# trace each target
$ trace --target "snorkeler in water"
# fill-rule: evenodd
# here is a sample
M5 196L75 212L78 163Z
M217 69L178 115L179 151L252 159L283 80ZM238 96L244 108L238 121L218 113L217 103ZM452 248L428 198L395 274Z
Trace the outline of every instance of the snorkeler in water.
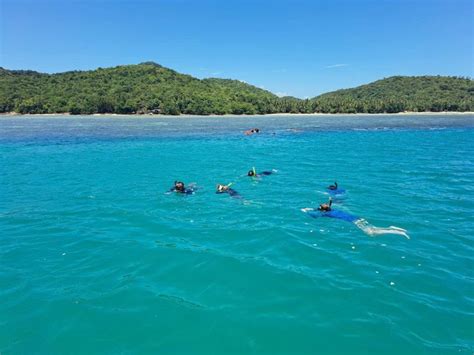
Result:
M329 198L329 199L328 203L320 204L318 208L316 209L319 211L327 212L331 211L332 202L332 198Z
M344 211L331 208L332 202L331 198L328 203L320 205L317 209L313 208L304 208L300 210L309 214L311 217L316 218L323 217L334 218L350 222L354 224L365 233L370 236L375 236L385 234L392 234L404 236L405 238L410 239L409 235L408 235L406 230L398 227L392 226L385 228L377 227L372 225L364 219L350 214Z
M220 194L225 193L229 194L231 197L236 198L241 198L241 196L238 192L231 188L229 187L233 185L233 183L231 183L227 185L219 184L217 184L216 189L216 194Z
M339 187L337 182L334 182L334 185L329 185L327 188L327 192L331 195L335 197L339 197L342 195L344 195L346 190L342 188Z
M190 185L189 187L186 187L184 183L180 181L176 181L175 180L174 185L168 192L169 193L174 192L182 194L193 194L195 190L194 185Z
M244 131L244 134L247 135L251 135L260 133L260 129L258 128L254 128L252 129L251 129Z
M278 172L274 169L271 170L273 171L263 171L259 173L257 173L255 167L251 169L253 170L249 170L247 174L247 176L252 177L257 177L267 176L273 174L274 172Z

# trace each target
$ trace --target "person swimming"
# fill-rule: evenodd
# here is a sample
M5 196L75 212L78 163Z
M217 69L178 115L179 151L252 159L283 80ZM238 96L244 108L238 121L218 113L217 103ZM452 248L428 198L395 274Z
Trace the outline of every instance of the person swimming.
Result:
M272 174L277 171L273 169L272 171L262 171L261 173L257 173L254 167L253 169L248 171L247 176L252 177L258 177L256 178L263 176L267 176Z
M233 185L233 183L231 183L227 185L219 184L217 184L216 189L216 194L228 193L231 197L237 198L241 198L241 195L235 190L229 187Z
M182 194L193 194L195 190L193 185L187 188L186 187L184 183L180 181L175 181L174 184L174 186L168 191L169 193L174 192Z
M260 129L258 128L255 128L247 130L243 133L246 135L252 135L256 133L257 135L260 131Z
M333 218L343 220L354 224L355 225L366 234L370 236L375 236L385 234L392 234L404 236L405 238L410 239L410 238L405 229L393 226L390 226L386 228L373 226L369 222L364 219L341 210L332 209L332 199L330 198L328 203L320 205L317 209L313 208L304 208L300 210L303 212L308 213L311 217L316 218L322 217Z
M181 193L185 193L185 186L183 182L179 181L175 181L174 184L174 188L171 189L175 191L176 192Z
M339 197L345 194L346 190L342 188L339 187L337 182L334 182L334 185L329 185L327 188L327 192L334 197Z

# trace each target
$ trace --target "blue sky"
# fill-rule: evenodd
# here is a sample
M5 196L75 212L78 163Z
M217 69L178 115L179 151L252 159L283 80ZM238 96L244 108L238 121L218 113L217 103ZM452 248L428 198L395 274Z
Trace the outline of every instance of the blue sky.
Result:
M43 72L58 72L77 69L81 70L151 61L197 77L218 77L239 79L280 94L308 97L336 89L355 86L393 75L449 75L474 76L473 33L473 0L467 0L312 0L281 1L247 0L195 1L187 0L139 1L125 0L0 0L0 66L10 69L31 69Z

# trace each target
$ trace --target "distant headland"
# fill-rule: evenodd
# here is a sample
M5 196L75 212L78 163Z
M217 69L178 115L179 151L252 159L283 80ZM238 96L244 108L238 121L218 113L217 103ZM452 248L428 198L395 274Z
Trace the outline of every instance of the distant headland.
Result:
M182 74L152 62L146 62L136 65L126 65L109 68L100 68L89 71L75 71L53 74L47 74L26 70L8 70L0 67L0 113L41 114L67 113L72 114L137 114L190 115L237 115L301 113L305 114L320 113L362 113L366 114L381 113L424 112L474 112L474 82L471 78L438 76L393 76L351 89L344 89L320 95L310 99L301 99L293 97L280 97L270 92L237 80L211 78L207 79L198 79L188 75Z

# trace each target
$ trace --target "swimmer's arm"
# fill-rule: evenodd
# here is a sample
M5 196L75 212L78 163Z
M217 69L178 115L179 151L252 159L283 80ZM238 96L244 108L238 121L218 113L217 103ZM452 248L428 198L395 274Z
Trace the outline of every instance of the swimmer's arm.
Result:
M237 191L232 189L228 189L227 192L231 197L236 198L242 198L242 197Z

